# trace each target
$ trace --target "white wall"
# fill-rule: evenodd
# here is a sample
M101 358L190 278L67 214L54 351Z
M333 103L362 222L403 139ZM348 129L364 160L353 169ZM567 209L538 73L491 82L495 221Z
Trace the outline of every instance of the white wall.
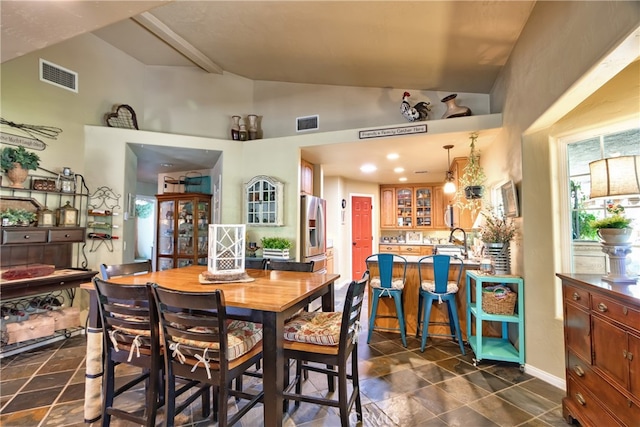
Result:
M552 195L558 183L554 179L549 143L550 131L540 124L535 134L524 136L527 130L550 111L554 114L546 119L547 125L559 120L600 86L583 80L597 63L606 61L609 51L640 24L640 2L537 2L506 66L492 90L491 99L492 110L503 112L504 126L493 145L483 153L483 159L491 159L489 167L485 166L490 183L510 178L515 180L520 190L522 217L518 222L522 238L512 250L514 258L514 273L524 276L525 299L526 363L529 369L548 375L550 380L564 381L563 320L555 315L559 297L557 280L554 275L559 270L555 234L560 232L555 224L557 219ZM614 61L610 62L609 78L619 71ZM636 58L626 58L627 63Z

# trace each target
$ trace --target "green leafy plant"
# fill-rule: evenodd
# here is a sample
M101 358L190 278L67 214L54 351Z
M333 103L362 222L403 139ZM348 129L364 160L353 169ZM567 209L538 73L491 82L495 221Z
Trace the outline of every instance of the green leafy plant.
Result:
M280 237L262 237L261 241L263 249L290 249L292 245L291 241L288 239Z
M612 229L620 229L629 228L630 224L632 220L621 215L614 215L589 222L589 226L595 230L600 229L607 228Z
M474 215L482 209L483 203L482 194L484 190L484 184L486 180L486 175L480 163L480 154L475 145L478 135L475 131L470 136L471 142L469 156L466 164L463 169L462 174L458 179L458 187L455 194L453 204L461 210L470 210ZM470 190L475 187L480 187L479 192Z
M0 156L0 166L4 172L14 168L14 163L17 163L21 165L23 169L32 170L36 170L39 165L40 158L36 153L27 151L24 147L3 147Z
M511 241L515 235L517 231L512 219L505 216L496 214L492 209L481 213L484 217L484 221L479 230L479 235L481 240L486 243L507 243Z
M34 221L35 221L37 216L36 213L28 211L24 209L18 209L8 208L0 213L0 218L3 224L7 223L8 225L29 224Z

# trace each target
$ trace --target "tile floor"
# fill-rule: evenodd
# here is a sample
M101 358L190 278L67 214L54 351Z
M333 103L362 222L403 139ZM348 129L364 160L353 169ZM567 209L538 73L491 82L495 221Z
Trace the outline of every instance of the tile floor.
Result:
M518 370L517 364L483 361L477 368L472 364L473 353L468 348L466 356L462 356L456 343L440 340L430 342L424 353L420 352L418 339L408 338L408 348L403 348L397 334L375 332L369 346L366 342L366 328L362 329L359 342L360 382L363 407L363 426L412 426L429 427L452 426L488 427L497 426L510 427L567 426L562 417L561 400L565 392ZM0 425L5 427L30 426L88 426L83 422L85 337L81 335L34 350L0 360ZM302 403L298 409L292 403L284 419L287 427L327 426L331 427L341 425L337 409ZM215 426L214 421L198 419L200 412L195 408L181 415L176 425ZM326 394L326 377L311 372L304 389L310 393ZM262 426L262 406L258 405L236 425L246 427ZM140 389L129 392L128 400L132 405L144 401ZM119 427L134 425L114 419L110 425ZM350 417L350 425L356 425L355 410ZM244 387L260 387L256 382ZM342 305L338 292L337 305ZM257 380L248 378L245 383Z

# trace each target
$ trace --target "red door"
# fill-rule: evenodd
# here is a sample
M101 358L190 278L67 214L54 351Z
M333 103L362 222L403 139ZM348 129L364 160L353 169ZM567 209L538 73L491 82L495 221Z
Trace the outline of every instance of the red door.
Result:
M352 206L351 214L352 234L352 279L360 279L366 269L365 260L368 256L372 254L372 199L369 197L353 196L351 200Z

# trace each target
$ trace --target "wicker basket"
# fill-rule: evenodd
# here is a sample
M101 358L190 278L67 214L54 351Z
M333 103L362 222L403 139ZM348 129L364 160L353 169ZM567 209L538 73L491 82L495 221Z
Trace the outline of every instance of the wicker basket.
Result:
M485 313L492 314L510 315L514 314L514 310L517 297L517 293L512 291L505 293L498 290L483 290L482 295L482 309Z

